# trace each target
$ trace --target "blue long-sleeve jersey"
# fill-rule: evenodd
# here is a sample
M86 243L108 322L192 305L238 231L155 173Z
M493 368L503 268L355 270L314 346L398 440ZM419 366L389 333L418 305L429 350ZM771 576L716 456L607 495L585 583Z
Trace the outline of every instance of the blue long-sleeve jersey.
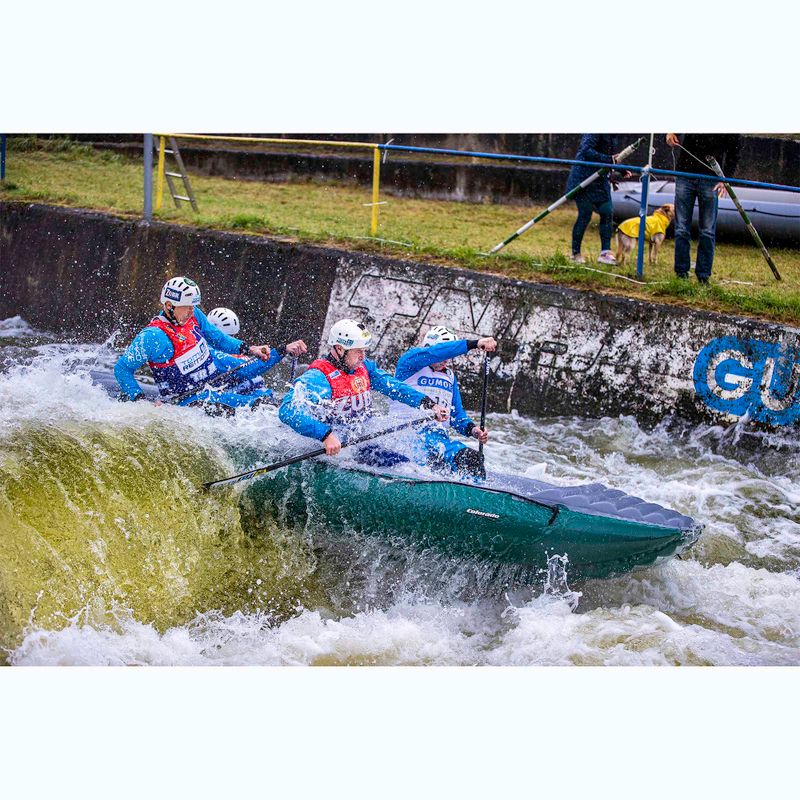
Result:
M114 374L123 392L132 400L143 393L134 377L136 370L148 362L161 363L169 361L174 356L174 348L165 332L155 327L147 327L139 332L117 361L114 368ZM235 354L240 352L243 342L222 332L208 321L205 315L199 308L194 308L194 314L203 335L211 347L220 354ZM223 365L222 369L230 369L230 366ZM249 367L241 371L247 372Z
M319 369L309 369L295 381L294 385L284 398L279 410L279 419L301 434L322 441L332 429L331 424L320 419L320 406L332 398L332 390L327 378ZM365 360L364 365L369 375L371 389L412 407L418 408L426 396L403 383L377 367L373 360Z
M457 340L452 342L441 342L432 346L412 348L402 355L398 361L395 372L395 377L401 381L405 381L414 376L424 368L465 354L476 345L478 341ZM469 435L473 427L474 423L464 409L455 373L450 370L447 376L452 375L452 402L446 402L450 407L450 424L455 430L464 435Z

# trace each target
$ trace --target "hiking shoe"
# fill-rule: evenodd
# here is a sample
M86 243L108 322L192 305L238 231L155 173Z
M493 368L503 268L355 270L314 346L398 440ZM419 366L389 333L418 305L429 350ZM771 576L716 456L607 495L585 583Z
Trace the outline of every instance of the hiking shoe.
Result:
M586 264L586 258L579 253L576 254L574 253L569 256L569 260L573 263L580 264Z
M611 250L603 250L598 257L598 263L609 265L617 265L616 258Z
M676 277L681 280L689 280L689 274L684 272L676 272Z

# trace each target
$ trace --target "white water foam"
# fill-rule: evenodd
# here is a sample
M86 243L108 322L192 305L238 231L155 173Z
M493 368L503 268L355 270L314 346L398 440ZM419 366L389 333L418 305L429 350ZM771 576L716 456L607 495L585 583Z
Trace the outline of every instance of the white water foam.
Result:
M323 609L305 610L282 624L275 624L269 615L237 613L227 617L215 612L198 615L191 623L161 633L121 612L114 625L74 621L60 631L31 630L10 658L17 665L236 665L526 665L717 665L794 664L800 663L800 582L794 577L749 569L737 564L704 568L696 563L678 563L661 568L658 580L626 581L625 601L574 614L570 599L542 594L519 608L478 601L443 606L437 603L398 602L385 609L373 609L336 619Z
M0 320L0 338L19 338L28 337L36 335L36 331L21 317L19 315Z

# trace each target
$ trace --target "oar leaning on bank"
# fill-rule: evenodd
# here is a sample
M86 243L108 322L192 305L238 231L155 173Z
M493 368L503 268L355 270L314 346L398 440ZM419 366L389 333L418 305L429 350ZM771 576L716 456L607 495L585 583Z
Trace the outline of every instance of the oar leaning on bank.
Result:
M487 253L480 254L485 256L492 255L498 252L566 202L599 178L608 174L614 167L602 168L588 177L577 186L565 194L504 240L496 245ZM617 163L622 163L643 142L645 137L641 137L632 144L620 152L617 157Z
M724 174L719 164L713 156L708 156L706 159L713 170L721 180L727 192L738 211L748 231L757 245L758 245L776 280L783 280L769 252L746 212L742 206L730 183L727 182Z

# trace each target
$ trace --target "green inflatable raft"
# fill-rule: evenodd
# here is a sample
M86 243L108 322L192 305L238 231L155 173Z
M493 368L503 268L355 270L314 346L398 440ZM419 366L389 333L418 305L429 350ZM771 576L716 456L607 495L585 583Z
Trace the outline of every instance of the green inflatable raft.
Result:
M456 556L483 558L500 563L546 568L550 556L567 555L570 577L604 577L657 563L688 549L697 539L703 527L689 517L597 483L563 487L516 475L490 473L484 482L461 481L451 477L437 477L422 468L401 467L396 471L376 469L355 463L352 459L314 460L297 463L272 472L252 484L246 493L281 520L290 523L300 522L394 538L400 535L414 545ZM114 376L93 372L93 377L110 392L117 391ZM212 483L234 483L235 479L223 479Z
M248 492L263 502L282 521L319 523L332 528L396 538L399 534L415 547L431 548L449 555L492 560L501 563L545 568L552 555L568 555L570 577L602 578L639 567L652 565L684 551L696 541L703 527L689 517L599 484L563 487L515 475L490 474L480 483L378 470L359 465L343 465L317 460L291 466L254 483Z

